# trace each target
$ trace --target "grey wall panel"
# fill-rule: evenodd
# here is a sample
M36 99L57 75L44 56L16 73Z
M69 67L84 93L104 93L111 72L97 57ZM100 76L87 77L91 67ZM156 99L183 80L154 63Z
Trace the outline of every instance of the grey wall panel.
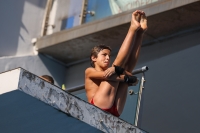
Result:
M21 0L15 1L11 0L7 0L5 1L1 1L0 8L0 16L1 20L0 25L0 57L3 56L25 55L28 55L33 54L33 46L31 42L32 38L40 37L41 30L45 6L46 6L46 0Z
M175 133L179 132L183 133L194 132L199 132L200 128L197 124L200 118L199 112L200 112L199 102L200 84L199 79L200 71L198 70L200 67L200 63L199 59L200 55L200 33L193 33L186 36L171 39L157 45L145 47L142 50L141 59L138 65L142 66L145 65L149 66L150 70L146 74L146 79L145 90L143 91L144 97L141 120L139 121L140 127L150 132L171 133Z
M101 133L103 132L89 125L74 118L73 117L62 112L37 99L18 90L16 90L11 92L4 94L0 96L0 101L4 101L5 102L0 102L0 108L1 108L0 112L1 116L0 127L0 132L5 133Z
M200 99L199 95L200 91L200 84L199 79L200 71L198 70L200 66L199 58L200 56L200 45L193 47L167 56L147 63L150 68L149 72L146 75L146 81L147 79L145 90L143 94L145 94L144 98L143 111L143 115L141 121L141 128L142 128L150 132L175 133L179 132L183 133L192 132L196 132L200 131L200 127L197 124L200 118L200 115L198 115L200 111L199 103Z

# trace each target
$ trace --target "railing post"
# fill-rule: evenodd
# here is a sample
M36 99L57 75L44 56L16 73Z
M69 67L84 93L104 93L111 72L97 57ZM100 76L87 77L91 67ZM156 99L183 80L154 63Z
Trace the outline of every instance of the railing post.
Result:
M134 125L137 126L138 122L139 113L140 109L141 100L142 96L142 92L144 88L145 76L144 71L141 79L139 91L138 95L138 99L137 103L136 112Z

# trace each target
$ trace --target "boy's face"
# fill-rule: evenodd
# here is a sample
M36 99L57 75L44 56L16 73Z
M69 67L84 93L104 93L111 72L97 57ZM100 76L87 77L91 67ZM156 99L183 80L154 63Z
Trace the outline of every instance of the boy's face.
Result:
M101 50L98 54L96 58L94 56L93 60L95 64L95 68L98 67L99 67L104 70L108 68L109 67L110 59L110 50L108 49L105 49Z

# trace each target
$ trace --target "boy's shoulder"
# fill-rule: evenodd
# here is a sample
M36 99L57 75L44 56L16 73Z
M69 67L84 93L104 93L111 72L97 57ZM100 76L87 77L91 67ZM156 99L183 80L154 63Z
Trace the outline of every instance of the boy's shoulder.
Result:
M85 73L96 71L95 68L91 67L88 67L85 71Z

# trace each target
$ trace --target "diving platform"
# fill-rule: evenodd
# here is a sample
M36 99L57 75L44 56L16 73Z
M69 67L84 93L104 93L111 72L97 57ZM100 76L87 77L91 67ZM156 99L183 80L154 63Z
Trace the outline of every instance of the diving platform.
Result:
M109 113L104 111L93 105L73 95L50 83L45 81L38 76L22 68L18 68L0 74L0 109L1 107L0 113L1 117L0 126L0 132L65 132L92 132L121 133L129 132L132 133L147 133L147 132Z

